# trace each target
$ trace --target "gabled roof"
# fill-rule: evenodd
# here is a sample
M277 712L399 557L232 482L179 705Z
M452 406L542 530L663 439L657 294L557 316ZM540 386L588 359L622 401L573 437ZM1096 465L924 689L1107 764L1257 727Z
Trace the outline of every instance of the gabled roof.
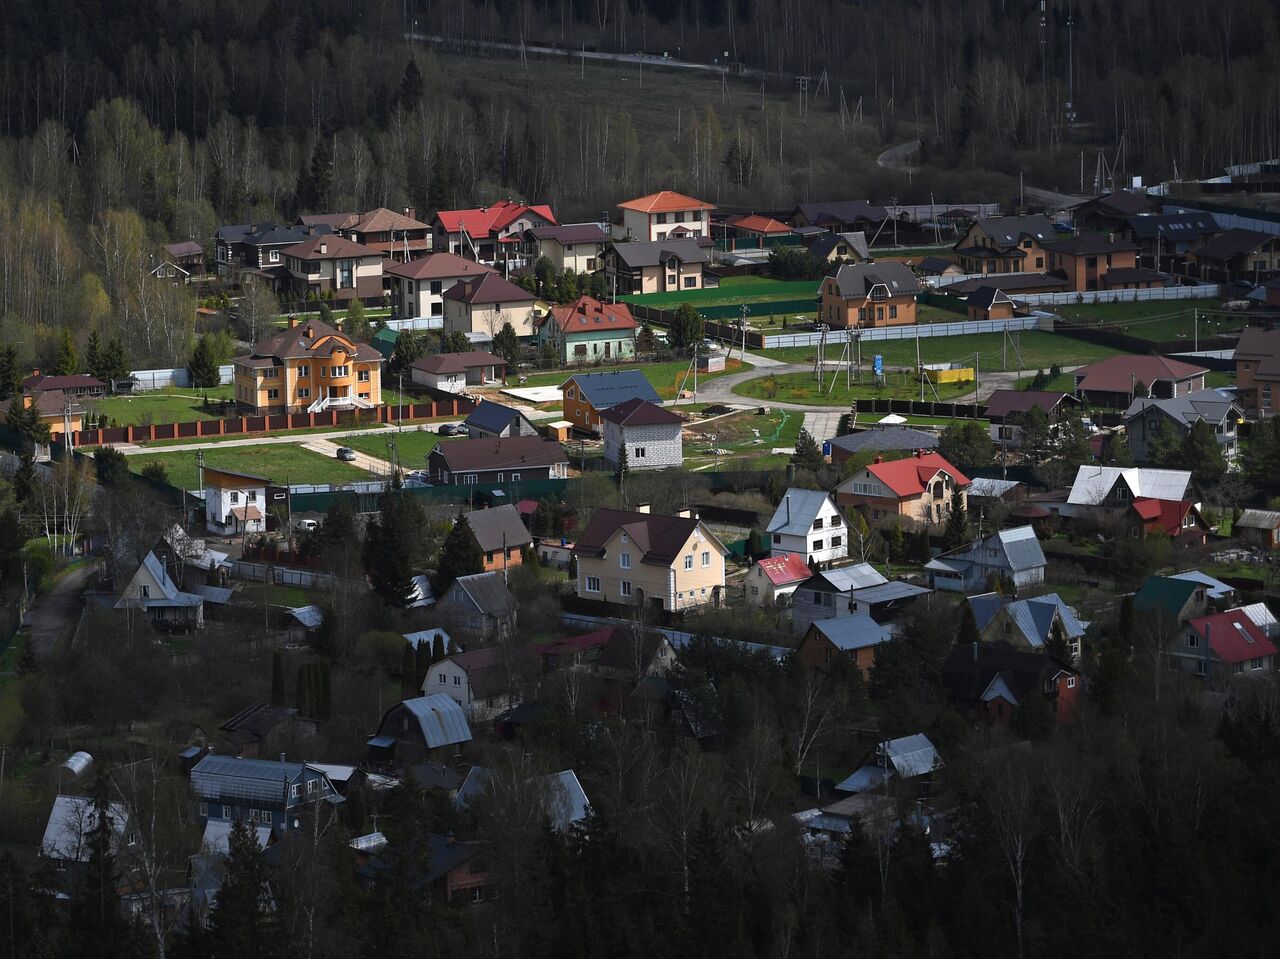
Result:
M507 587L503 573L499 571L491 571L459 577L450 585L449 590L457 589L465 593L482 613L500 618L507 616L515 611L517 604L514 596Z
M275 804L286 802L286 785L302 776L306 768L305 763L249 758L240 758L209 753L192 769L190 775L193 789L202 799L219 800L225 797ZM331 795L334 791L326 776L321 773Z
M744 231L766 235L783 234L789 234L793 231L790 225L770 217L756 214L730 216L725 221L727 226Z
M715 205L672 191L664 190L652 194L619 203L618 208L647 214L696 210L715 210Z
M429 695L406 700L402 704L418 721L427 746L434 749L470 741L472 737L463 709L452 697L443 693L434 693Z
M1206 586L1210 599L1227 599L1235 592L1234 588L1223 582L1199 570L1193 570L1175 574L1171 578L1184 580Z
M1238 611L1244 614L1270 638L1274 639L1280 632L1280 623L1263 601L1243 606L1237 608Z
M609 236L598 223L579 223L538 227L527 230L528 236L535 240L550 239L563 245L581 243L601 243L609 241Z
M940 441L937 434L906 426L877 426L830 439L831 446L850 453L865 451L889 451L935 449Z
M655 389L640 370L624 370L592 373L580 373L572 375L561 384L561 390L570 383L575 384L579 392L593 408L599 411L632 399L641 399L659 405L662 401Z
M1162 611L1173 617L1179 616L1186 604L1198 589L1204 589L1203 585L1189 580L1182 580L1160 576L1150 576L1133 595L1135 611Z
M1085 632L1085 625L1076 616L1073 610L1054 592L1045 595L1010 602L1004 608L1016 627L1030 646L1038 649L1044 647L1050 637L1053 624L1056 619L1061 622L1065 636L1069 640L1082 637Z
M611 632L606 641L600 649L597 660L598 666L629 672L635 671L637 666L647 668L667 638L660 633L651 631L642 632L638 635L632 629L616 629Z
M346 258L374 257L381 258L381 252L337 235L322 235L313 237L286 248L282 251L284 255L307 261Z
M877 746L877 754L888 760L898 775L907 778L926 774L943 765L936 748L924 734L915 734L884 742Z
M766 527L766 533L805 536L811 531L813 522L825 505L830 505L838 517L841 515L831 495L827 491L796 488L791 488L787 490Z
M596 510L587 526L578 536L574 548L575 553L592 556L603 555L607 543L621 530L641 554L640 561L651 565L668 566L675 560L693 532L701 527L706 541L714 546L722 556L727 551L715 536L695 518L601 508Z
M1191 471L1129 467L1117 467L1082 465L1078 469L1067 500L1068 504L1089 506L1099 504L1107 497L1118 482L1124 483L1130 491L1131 498L1145 498L1180 501L1185 499L1191 480Z
M201 848L212 853L228 854L230 836L234 823L229 820L210 819L206 822L201 843ZM270 825L256 825L251 828L260 849L265 849L271 839L272 831Z
M296 359L331 355L339 349L359 360L382 361L381 353L367 344L357 343L340 331L317 319L305 319L258 343L247 357L237 357L232 361L237 363L254 358L263 358L280 364L287 359Z
M1119 393L1131 393L1136 383L1141 383L1149 388L1156 382L1178 382L1200 376L1208 372L1205 368L1159 356L1120 355L1108 358L1075 371L1077 389L1086 392L1093 391Z
M193 256L203 254L203 246L199 242L192 240L188 240L167 244L165 250L171 256L176 257Z
M607 304L585 294L570 304L552 307L549 317L565 334L620 331L636 328L637 324L629 306L625 303Z
M943 668L943 682L952 700L962 703L990 701L998 691L997 680L1004 686L1015 705L1030 695L1040 691L1043 680L1065 672L1075 674L1076 670L1044 653L1016 648L1002 640L954 647L948 655Z
M812 575L803 555L796 553L789 553L778 557L767 557L758 561L757 566L774 587L786 586L802 582Z
M1244 414L1232 399L1213 389L1205 389L1166 399L1136 398L1125 413L1126 422L1138 417L1154 406L1171 418L1189 427L1199 420L1203 420L1214 426L1222 424L1227 418L1236 419Z
M967 601L974 615L977 628L980 632L985 630L1000 609L1008 602L1007 598L997 592L988 592L967 597Z
M553 466L568 462L568 457L559 443L536 436L470 439L436 445L428 456L440 459L451 473L478 472L512 468Z
M1188 513L1194 509L1194 503L1189 500L1168 500L1140 497L1132 501L1131 508L1144 523L1157 525L1161 531L1172 537L1179 535L1183 529L1183 523Z
M1243 361L1257 363L1255 376L1264 379L1280 379L1280 330L1267 330L1256 327L1246 327L1241 333L1233 356L1237 364Z
M810 243L808 249L812 255L821 259L828 259L841 243L847 245L852 252L862 259L868 259L871 254L864 230L839 233L826 233L818 237Z
M557 221L549 205L528 205L503 199L490 206L463 210L437 211L436 218L447 233L465 232L472 237L485 237L500 232L520 217L529 214L543 218L554 225Z
M527 419L519 410L505 405L487 400L482 400L480 404L471 412L463 422L464 426L473 426L482 430L496 434L509 427L511 423L521 419Z
M943 570L951 572L962 572L967 568L966 564L983 560L982 565L990 566L997 565L987 561L987 552L993 549L1003 556L1010 570L1016 573L1046 566L1047 562L1033 528L1027 525L999 531L981 540L940 555L925 565L926 569Z
M1257 231L1239 228L1234 228L1226 230L1191 253L1196 259L1226 261L1240 255L1249 253L1276 239L1275 236Z
M1211 651L1226 664L1241 663L1253 659L1276 654L1276 647L1259 626L1243 612L1237 609L1195 619L1188 626L1203 639L1207 634Z
M471 305L485 305L497 303L522 304L536 302L537 296L503 278L495 272L488 272L479 276L458 281L443 293L443 298L461 302Z
M505 504L487 509L470 511L463 517L477 542L483 552L491 552L505 548L519 549L532 542L532 538L524 524L516 507L509 504Z
M1233 528L1246 528L1268 530L1274 530L1280 527L1280 511L1276 511L1256 509L1246 509L1233 524Z
M1030 290L1041 290L1051 288L1064 289L1071 284L1064 276L1046 273L1015 273L1000 275L1000 288L1006 293ZM944 284L938 291L956 295L967 294L980 287L990 285L990 280L982 278L971 278Z
M919 280L906 265L898 261L886 260L872 263L846 264L840 267L835 276L837 291L842 298L860 300L870 296L873 290L884 287L890 296L914 295L920 291Z
M792 215L793 219L798 212L815 225L851 223L861 220L877 223L887 218L885 207L875 206L866 201L848 200L807 203L800 203Z
M1047 216L1033 215L989 217L981 217L976 220L979 229L996 243L1006 247L1016 247L1024 236L1032 238L1042 243L1055 237L1052 223Z
M541 643L533 648L541 655L563 655L569 653L582 653L601 649L618 633L623 632L622 627L609 626L588 633L565 637Z
M992 498L1004 496L1022 485L1019 481L984 477L974 477L968 489L968 496L971 500L975 498Z
M34 374L23 379L21 385L23 392L52 391L60 391L72 389L105 389L106 385L103 381L86 374L52 375L42 375Z
M551 821L553 827L560 831L565 831L572 825L585 819L589 810L589 800L573 770L567 769L559 772L533 778L526 781L540 792L544 812ZM465 808L474 800L485 794L493 780L493 771L484 767L473 766L468 772L454 800L457 808Z
M1073 236L1041 244L1047 251L1074 256L1094 256L1118 252L1132 252L1138 248L1128 241L1116 238L1114 234L1100 233L1080 233Z
M841 593L883 585L890 581L871 564L863 562L835 568L814 574L801 585L807 589Z
M231 225L219 227L215 233L216 237L226 243L241 243L252 246L281 245L295 244L310 237L332 233L332 226L326 222L318 223L295 226L280 226L270 223Z
M406 262L388 262L383 265L384 273L415 280L423 280L464 278L497 272L485 265L447 252L440 252Z
M256 703L247 707L220 726L220 730L229 734L234 741L244 743L259 741L279 725L298 716L299 712L296 708L264 703Z
M890 627L879 625L868 613L854 613L833 618L817 620L811 626L818 636L824 638L841 651L849 651L877 646L893 639L894 633Z
M1013 414L1025 414L1038 405L1047 415L1063 402L1073 402L1073 397L1064 392L1020 390L1002 388L994 391L988 398L986 404L986 415L1006 417Z
M184 592L180 590L154 552L148 552L133 576L125 587L115 608L140 607L144 608L161 607L200 607L203 603L203 598L196 594ZM143 584L149 587L153 582L159 591L159 595L142 596L140 588Z
M420 231L430 229L427 224L405 214L384 207L380 207L354 217L351 222L342 222L342 228L351 232L362 233L380 233L392 231L416 230Z
M622 262L627 266L633 268L650 267L665 263L674 258L684 263L706 263L710 259L707 251L694 239L669 237L663 240L648 242L635 241L613 243L612 248Z
M493 354L482 351L470 351L459 353L432 354L420 358L413 363L411 367L432 374L441 375L462 373L472 369L493 366L505 368L507 364L505 360Z
M969 485L969 479L939 453L930 452L898 460L870 464L866 470L900 498L915 497L925 492L928 483L941 471L951 476L958 487L963 488ZM852 478L841 484L840 490L851 489Z
M684 419L677 414L647 400L637 398L633 398L607 408L600 413L600 419L625 427L684 424Z
M1140 193L1128 190L1120 190L1100 196L1094 200L1093 204L1110 212L1125 215L1129 215L1150 209L1155 205L1156 201L1144 192Z
M1187 211L1180 213L1148 214L1133 216L1126 221L1126 226L1135 237L1141 240L1148 240L1158 238L1174 241L1194 239L1218 233L1221 228L1211 213Z
M41 842L40 854L49 858L69 861L86 862L90 857L89 835L98 823L92 798L67 795L60 795L55 797ZM123 803L109 802L106 810L107 820L117 842L123 835L128 821L128 811Z
M1017 307L1015 302L997 286L991 285L977 287L966 299L966 306L972 308L986 310L997 304Z

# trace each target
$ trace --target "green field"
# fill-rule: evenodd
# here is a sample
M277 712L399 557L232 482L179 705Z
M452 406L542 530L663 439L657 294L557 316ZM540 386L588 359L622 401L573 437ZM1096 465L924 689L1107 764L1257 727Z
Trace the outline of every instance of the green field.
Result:
M1239 331L1245 326L1243 315L1222 313L1222 301L1215 299L1198 299L1073 305L1047 308L1073 322L1101 328L1152 341L1187 340L1188 350L1193 346L1197 324L1195 317L1199 312L1199 336L1204 337Z
M821 388L811 373L796 373L773 376L767 375L747 381L735 387L733 392L768 403L772 401L821 405L848 406L852 399L921 399L920 385L913 376L889 372L886 378L886 386L882 388L854 383L851 388L846 388L844 374L837 375L835 385L831 387L832 371L826 371ZM971 381L957 384L940 384L932 389L926 384L923 395L926 400L954 401L973 394L974 385Z
M113 396L85 401L86 411L104 414L116 424L121 426L217 419L222 417L219 408L214 405L204 408L202 398L207 395L210 401L233 398L233 385L228 385L203 390L177 389L140 393L132 396Z
M237 440L271 438L284 438L317 434L341 433L348 430L355 431L382 430L382 424L374 423L366 423L343 426L326 426L288 430L279 430L248 434L244 433L230 434L218 436L191 437L140 442L136 445L148 449L162 449L168 447L187 445L215 445Z
M684 303L689 303L697 307L746 304L763 304L773 301L802 299L817 296L819 281L777 281L759 277L734 277L724 279L718 288L634 295L618 297L620 301L658 308L679 306Z
M787 458L770 454L771 448L794 448L803 420L803 413L796 411L772 410L763 416L749 411L717 418L703 424L695 423L689 427L689 432L697 437L686 441L684 449L685 468L696 468L717 463L716 455L707 451L712 448L711 434L715 434L714 448L729 451L718 456L718 463L724 468L732 457L732 469L757 469L778 468L785 465Z
M615 367L587 368L580 372L604 372L615 369L637 369L643 372L663 400L674 398L689 366L689 361L674 361L661 363L637 363L633 365ZM531 374L519 386L526 387L560 385L577 370L567 370L558 372ZM722 373L698 373L699 383L751 368L749 364L744 367L738 358L726 361L726 368ZM690 374L685 388L692 390L693 378Z
M388 442L395 442L401 468L405 470L424 469L426 457L441 439L435 432L408 430L398 433L384 430L376 434L349 437L341 440L342 444L365 454L383 459L389 458Z
M266 477L276 484L339 483L354 482L369 478L367 472L352 465L302 448L296 443L278 443L205 451L206 466ZM165 467L170 483L185 489L199 489L199 479L195 452L173 452L136 455L127 458L131 471L140 472L148 463L159 462Z
M960 362L971 365L975 352L979 354L979 371L1017 370L1018 359L1011 347L1007 352L1007 366L1004 365L1004 336L998 333L942 337L923 337L919 340L921 361L925 363ZM1123 352L1112 348L1086 343L1062 335L1032 330L1020 332L1019 338L1024 370L1049 369L1052 365L1070 366L1087 364ZM864 342L862 351L864 367L869 368L875 354L883 355L885 366L914 367L916 359L916 339ZM769 357L793 363L811 363L815 354L813 347L792 347L765 351ZM827 359L836 359L840 351L827 348Z

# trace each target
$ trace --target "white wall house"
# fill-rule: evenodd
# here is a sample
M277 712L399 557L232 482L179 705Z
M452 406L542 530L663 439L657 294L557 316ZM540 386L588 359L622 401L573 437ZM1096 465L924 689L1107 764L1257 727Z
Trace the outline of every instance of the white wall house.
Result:
M222 535L235 535L265 531L268 505L266 490L269 482L266 478L229 472L206 466L201 469L205 500L206 525L211 530Z
M423 696L438 693L447 695L460 705L471 723L489 720L521 702L502 657L503 651L498 647L487 647L449 656L431 666L423 682L422 689Z
M844 558L848 555L848 530L844 517L831 495L823 491L793 488L787 491L766 528L769 538L771 556L777 557L792 553L803 556L808 563L822 563Z
M495 272L490 267L449 253L436 253L404 263L387 263L383 269L389 278L396 315L401 318L434 317L444 318L444 293L458 282Z
M604 442L604 457L607 463L616 468L621 460L625 449L627 471L660 469L680 466L682 462L682 438L683 418L646 400L633 399L604 410L600 415Z
M709 225L710 211L715 208L712 204L671 191L660 192L621 203L623 238L629 237L637 241L648 242L677 237L695 238L710 236Z

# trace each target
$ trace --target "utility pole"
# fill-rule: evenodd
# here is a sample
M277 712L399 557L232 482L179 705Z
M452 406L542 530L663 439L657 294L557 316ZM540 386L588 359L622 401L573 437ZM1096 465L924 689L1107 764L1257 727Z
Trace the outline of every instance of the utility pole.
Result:
M979 355L975 350L974 359L975 387L974 399L975 409L976 416L976 407L979 401L980 384L979 373Z
M917 376L920 381L920 402L924 403L924 378L921 364L920 347L919 327L917 323L915 340L916 350L916 359L917 363L916 372Z
M1195 352L1199 352L1198 339L1198 308L1193 310L1194 347Z

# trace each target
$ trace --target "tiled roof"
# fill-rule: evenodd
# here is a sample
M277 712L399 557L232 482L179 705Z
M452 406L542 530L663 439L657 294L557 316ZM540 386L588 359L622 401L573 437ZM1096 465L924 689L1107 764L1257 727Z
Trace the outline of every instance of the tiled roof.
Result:
M1016 247L1024 235L1043 243L1055 236L1052 224L1048 217L1041 215L1022 215L978 218L976 222L980 230L998 244L1005 248Z
M392 262L384 264L384 273L416 280L423 280L453 278L466 278L495 272L492 268L474 261L446 252L439 252L404 263Z
M551 307L550 318L567 334L636 329L637 323L629 307L626 303L607 304L589 296L583 296L570 304Z
M86 374L71 374L69 375L34 375L26 377L22 382L22 389L26 392L77 389L105 389L106 385L103 381Z
M866 467L868 471L900 498L918 496L925 492L927 485L939 471L946 472L961 489L969 484L969 479L939 453L932 452L889 462L874 463Z
M534 240L552 239L563 245L581 243L603 243L609 240L608 234L596 223L579 223L538 227L530 229L527 233Z
M568 462L568 457L559 443L534 436L468 439L438 445L429 456L442 458L446 468L453 473L479 472L510 468L551 466Z
M236 357L232 362L242 362L247 359L264 358L280 360L305 358L330 354L337 349L345 350L350 355L361 361L382 361L382 355L368 344L357 343L341 332L317 319L306 319L258 343L248 357Z
M1012 414L1029 412L1036 404L1046 413L1052 412L1058 404L1073 399L1069 394L1060 392L1038 391L1007 389L997 389L987 398L986 411L988 416L1008 416Z
M715 209L714 205L671 191L666 190L617 204L620 209L631 210L647 214L693 210L708 210Z
M638 268L656 266L669 260L673 257L684 263L706 263L709 259L707 251L694 239L669 237L663 240L650 242L622 242L614 243L612 248L622 262L629 267Z
M633 398L607 408L600 413L601 419L622 426L663 425L684 424L684 418L673 412L644 399Z
M848 200L807 203L801 203L793 213L800 213L813 224L818 225L837 223L851 223L862 220L878 223L886 218L887 214L884 207L872 205L866 201Z
M486 305L496 303L507 303L514 304L533 303L536 299L535 295L503 278L493 271L480 276L459 281L446 290L442 296L446 299L458 301L473 305Z
M411 367L432 374L454 374L481 367L494 366L501 368L506 368L506 361L496 355L482 351L470 351L459 353L431 354L414 361Z
M491 206L461 210L439 211L436 218L448 233L459 233L464 231L473 238L486 237L500 232L520 217L529 214L542 218L554 225L557 221L549 205L530 205L505 200L501 200Z
M1247 229L1233 228L1223 232L1194 251L1191 255L1200 260L1229 260L1237 256L1251 252L1276 238L1269 234Z
M428 225L407 215L384 207L380 207L362 214L351 224L343 224L343 228L352 232L363 233L375 233L410 230L429 230Z
M344 258L381 257L379 251L337 235L324 235L309 238L297 244L287 247L282 251L284 255L307 261Z
M741 230L767 235L774 234L789 234L793 231L791 226L771 217L755 214L739 215L730 217L725 221L728 226Z
M1079 390L1118 393L1130 393L1138 382L1149 388L1157 381L1172 381L1177 382L1203 375L1207 370L1201 367L1155 355L1121 355L1108 358L1075 371Z
M1211 651L1227 664L1241 663L1253 659L1276 654L1276 648L1264 632L1248 615L1237 609L1192 620L1189 625L1198 636L1205 637L1207 632Z
M757 564L761 571L775 587L788 585L801 582L809 578L812 574L803 556L796 553L789 553L782 556L763 558Z

